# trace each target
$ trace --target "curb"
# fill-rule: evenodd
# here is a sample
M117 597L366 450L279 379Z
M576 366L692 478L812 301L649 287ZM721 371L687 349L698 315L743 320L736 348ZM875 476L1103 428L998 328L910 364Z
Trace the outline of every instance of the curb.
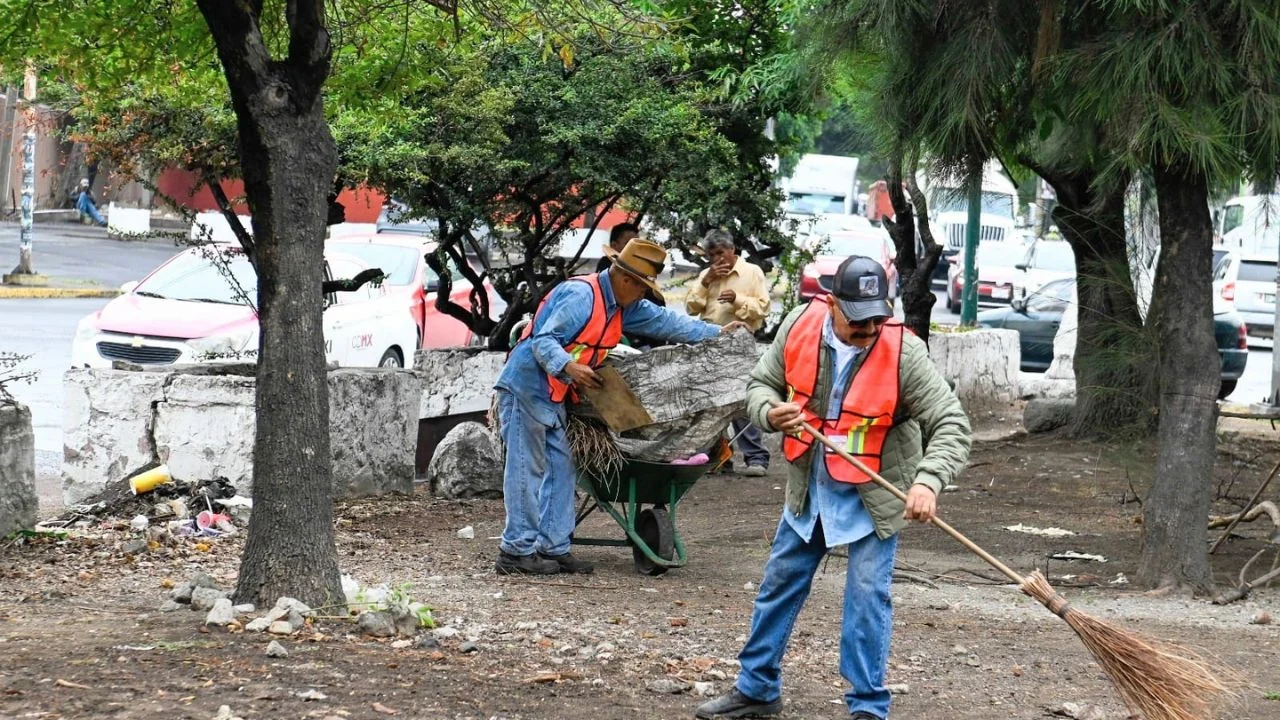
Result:
M96 298L115 298L121 294L120 289L102 288L62 288L19 286L0 286L0 299L73 299Z

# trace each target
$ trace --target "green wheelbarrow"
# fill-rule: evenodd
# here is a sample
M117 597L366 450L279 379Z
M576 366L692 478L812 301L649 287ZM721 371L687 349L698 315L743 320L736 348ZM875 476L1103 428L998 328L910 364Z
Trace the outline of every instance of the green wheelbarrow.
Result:
M687 558L686 550L675 525L678 502L701 476L718 464L714 461L699 465L676 465L627 459L614 477L606 479L580 472L577 483L586 495L577 511L575 527L579 526L591 513L598 509L610 515L626 533L626 539L582 538L574 536L573 543L588 545L632 547L634 566L642 574L655 576L686 564Z

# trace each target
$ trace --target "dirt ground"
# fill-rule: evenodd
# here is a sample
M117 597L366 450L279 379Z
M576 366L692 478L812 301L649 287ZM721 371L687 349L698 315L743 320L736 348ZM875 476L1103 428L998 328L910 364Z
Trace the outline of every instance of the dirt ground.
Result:
M268 635L201 628L204 612L159 612L170 585L204 569L226 589L233 587L240 540L209 540L207 552L189 539L130 560L118 548L131 534L124 528L91 537L3 543L0 561L0 718L506 718L584 720L691 717L702 693L729 689L782 499L780 462L769 478L707 476L679 506L678 526L689 549L689 566L655 578L636 574L626 548L580 547L575 551L598 565L594 576L546 580L497 578L491 568L502 523L501 501L442 502L422 496L342 503L337 511L342 569L366 584L411 583L410 595L431 605L444 629L407 648L359 636L351 623L329 618L284 641L288 658L267 658ZM1153 597L1130 590L1140 548L1140 507L1132 498L1150 485L1151 448L1120 448L1073 442L1051 435L979 441L967 471L942 499L943 517L1016 569L1048 568L1052 581L1081 610L1165 640L1188 644L1235 668L1250 682L1238 707L1224 708L1221 717L1257 720L1280 717L1280 629L1254 622L1260 613L1280 614L1277 590L1263 589L1228 607L1185 597ZM934 528L912 526L900 543L890 682L899 686L892 717L956 719L1073 717L1112 720L1128 717L1096 665L1065 624L1011 587L970 573L995 574ZM846 718L836 659L844 561L833 557L818 577L785 660L785 718ZM1233 512L1252 494L1280 454L1280 435L1265 425L1228 421L1214 483L1215 512ZM1231 584L1245 561L1268 544L1269 522L1242 524L1213 560L1218 581ZM580 528L580 536L622 537L614 522L597 513ZM1015 525L1072 530L1075 536L1049 537L1008 531ZM1103 555L1107 562L1046 559L1065 551ZM464 526L474 527L474 540L457 536Z

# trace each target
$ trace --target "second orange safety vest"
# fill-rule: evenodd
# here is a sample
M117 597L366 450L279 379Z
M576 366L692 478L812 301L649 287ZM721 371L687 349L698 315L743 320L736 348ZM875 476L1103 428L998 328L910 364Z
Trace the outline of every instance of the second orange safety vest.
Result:
M899 321L891 321L882 326L880 335L855 375L842 401L839 417L835 421L819 417L810 406L816 386L824 329L830 306L825 296L813 299L792 327L784 345L785 378L788 400L804 408L804 420L818 429L874 471L880 472L882 450L888 433L894 424L899 401L899 368L905 328ZM823 456L830 476L837 481L856 484L870 482L870 477L836 454L823 447ZM799 434L784 436L783 454L792 462L799 460L816 442L802 430Z
M621 308L610 317L607 311L598 273L569 279L565 282L584 282L592 288L593 299L591 314L586 324L574 339L563 347L575 362L596 368L603 364L610 351L621 342L623 331ZM549 375L548 379L551 401L562 402L568 397L577 400L577 394L570 384ZM521 341L530 337L547 302L549 295L540 304L532 322L527 325L521 336Z

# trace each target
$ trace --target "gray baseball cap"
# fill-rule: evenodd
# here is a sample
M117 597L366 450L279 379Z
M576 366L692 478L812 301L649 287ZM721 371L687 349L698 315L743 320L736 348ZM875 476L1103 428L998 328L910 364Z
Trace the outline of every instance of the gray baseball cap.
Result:
M878 317L892 317L893 312L888 302L889 290L886 272L879 262L864 256L851 256L842 262L838 268L833 279L832 292L846 320L853 322L859 322Z

